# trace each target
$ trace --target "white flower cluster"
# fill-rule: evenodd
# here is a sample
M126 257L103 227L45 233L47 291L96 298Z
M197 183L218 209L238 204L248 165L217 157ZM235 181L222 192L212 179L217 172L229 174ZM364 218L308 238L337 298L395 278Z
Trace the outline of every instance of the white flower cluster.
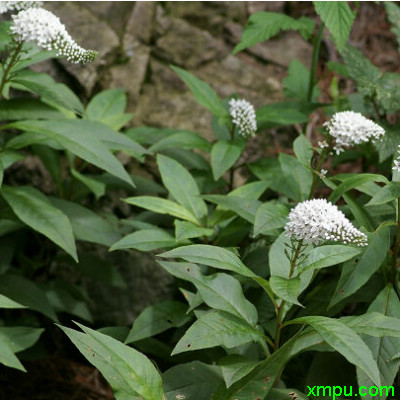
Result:
M381 138L385 133L384 129L374 122L364 117L362 114L351 111L345 111L334 114L330 121L324 123L329 133L335 140L334 150L338 154L344 151L345 148L348 148L358 144L370 141L370 140L375 141Z
M352 224L336 206L324 199L314 199L302 202L292 209L288 217L289 220L285 226L285 230L288 236L298 240L304 240L304 242L311 244L318 244L324 241L342 242L344 244L354 243L360 246L367 246L367 236L352 225Z
M14 11L19 11L31 8L41 7L44 3L41 1L1 1L0 4L0 14L7 13L5 12L16 10Z
M30 8L20 12L12 17L13 21L11 28L12 33L15 35L15 39L20 42L27 41L34 41L40 47L48 51L57 50L57 56L61 56L66 57L68 61L75 63L85 63L93 61L97 56L98 52L91 50L86 50L78 45L71 37L68 33L65 27L61 22L59 18L52 13L42 8Z
M255 111L253 105L247 101L243 99L235 100L237 99L231 99L229 102L230 110L230 114L232 118L232 122L238 126L239 130L239 134L245 137L254 137L257 129L257 125Z
M400 172L400 144L398 147L398 155L396 160L394 160L394 165L392 169L398 172Z

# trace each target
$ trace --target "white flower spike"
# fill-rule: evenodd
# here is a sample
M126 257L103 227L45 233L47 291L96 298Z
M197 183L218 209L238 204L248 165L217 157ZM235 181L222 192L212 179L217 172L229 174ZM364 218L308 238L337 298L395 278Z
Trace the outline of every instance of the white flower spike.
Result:
M254 137L257 129L257 125L255 111L253 105L247 101L243 99L235 100L237 99L231 99L229 102L230 110L230 114L232 118L232 122L237 125L239 130L239 134L245 137Z
M86 50L78 45L71 37L68 33L64 25L61 23L59 18L49 11L39 8L30 8L20 12L12 17L13 21L11 26L11 30L15 37L15 40L19 42L32 41L42 48L49 51L53 50L57 50L57 56L62 56L67 58L67 60L73 63L85 63L93 61L97 56L98 52L91 50Z
M290 211L288 218L289 220L285 226L285 230L288 236L298 240L302 240L306 243L317 245L324 241L342 242L344 244L348 244L352 243L361 246L367 246L367 236L352 225L352 224L336 206L324 199L312 199L300 203Z
M7 13L5 12L12 11L19 11L31 8L41 7L44 3L41 1L1 1L0 4L0 14Z
M330 121L323 123L331 137L335 138L335 141L334 149L338 155L345 150L344 149L363 143L370 141L375 141L381 138L385 132L383 128L374 122L364 117L362 114L351 111L345 111L334 114Z

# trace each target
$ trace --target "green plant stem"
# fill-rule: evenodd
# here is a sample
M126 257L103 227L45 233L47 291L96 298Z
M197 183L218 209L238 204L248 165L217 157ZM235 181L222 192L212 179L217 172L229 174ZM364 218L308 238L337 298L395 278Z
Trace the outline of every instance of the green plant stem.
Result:
M395 239L395 243L393 253L392 269L391 274L391 282L395 283L397 268L397 261L399 253L400 247L400 198L398 198L397 201L397 222Z
M320 48L324 29L325 26L322 22L317 33L314 44L313 49L312 61L310 73L309 88L308 86L307 101L311 103L312 99L313 89L315 84L316 78L316 73L319 57Z
M312 183L309 194L308 199L312 199L318 180L319 177L317 173L320 173L321 168L327 157L329 153L329 149L325 148L322 151L321 155L320 155L316 166L314 171L313 172L313 178Z
M2 95L4 88L6 84L9 80L9 75L13 67L17 61L23 45L23 42L19 42L12 52L8 63L4 70L1 82L0 83L0 100L2 99Z
M278 308L277 323L275 335L274 340L274 351L276 351L279 347L280 337L282 326L284 308L287 301L283 300L282 301ZM290 279L292 276L294 272L297 262L298 259L300 255L302 246L303 244L303 240L300 240L297 245L296 249L293 256L290 261L290 269L288 278Z

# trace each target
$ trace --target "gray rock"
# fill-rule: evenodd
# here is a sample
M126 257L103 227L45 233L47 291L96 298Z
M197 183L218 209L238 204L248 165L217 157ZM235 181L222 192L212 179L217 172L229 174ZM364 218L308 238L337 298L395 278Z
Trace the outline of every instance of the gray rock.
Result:
M46 2L46 8L56 14L66 26L67 30L77 43L83 47L89 49L97 50L99 54L98 58L93 62L85 65L77 64L72 64L63 59L58 60L68 72L75 77L85 90L87 95L90 95L97 81L99 69L108 64L108 58L119 48L119 40L117 35L105 22L100 20L86 8L74 2Z
M125 31L124 40L123 39L124 48L129 47L129 44L133 37L134 38L146 44L150 44L154 34L156 17L157 9L157 2L150 2L140 1L135 3L135 7L128 20Z
M173 18L168 20L168 24L165 24L167 30L164 35L157 40L154 52L158 57L169 63L176 64L185 68L195 68L202 64L211 60L221 60L228 54L229 50L222 40L216 39L208 32L191 25L182 19Z
M130 58L124 63L112 66L104 77L102 81L104 88L125 88L128 98L128 111L133 111L138 102L141 89L145 78L149 60L150 48L137 42L136 46L132 46L129 52Z

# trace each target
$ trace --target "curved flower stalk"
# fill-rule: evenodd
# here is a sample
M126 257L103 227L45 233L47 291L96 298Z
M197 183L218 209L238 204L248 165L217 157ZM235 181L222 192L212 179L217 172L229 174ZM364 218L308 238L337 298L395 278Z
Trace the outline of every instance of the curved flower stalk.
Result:
M324 123L324 125L327 129L328 133L335 141L333 149L339 154L344 151L344 149L363 143L370 141L374 142L374 141L378 140L383 136L385 132L383 128L374 122L364 117L362 114L351 111L345 111L334 114L330 121Z
M307 243L317 245L324 241L342 242L344 244L348 244L352 243L361 246L367 246L367 236L352 225L352 224L336 206L324 199L311 199L298 204L289 214L289 220L285 227L286 232L289 237Z
M232 122L237 125L239 130L239 134L247 138L254 137L257 129L257 125L255 111L253 105L249 102L243 99L235 100L237 99L231 99L229 102L230 110L230 114L232 118Z
M17 12L28 9L29 8L37 8L42 6L44 2L40 1L4 1L0 2L0 14L7 13L5 12L12 11L17 11Z
M42 48L49 51L53 50L57 50L57 56L62 56L67 58L67 60L73 63L85 63L93 61L97 56L98 52L91 50L86 50L77 44L68 33L64 25L61 23L59 18L49 11L42 8L30 8L20 12L12 17L13 21L11 26L11 30L17 43L32 41Z

